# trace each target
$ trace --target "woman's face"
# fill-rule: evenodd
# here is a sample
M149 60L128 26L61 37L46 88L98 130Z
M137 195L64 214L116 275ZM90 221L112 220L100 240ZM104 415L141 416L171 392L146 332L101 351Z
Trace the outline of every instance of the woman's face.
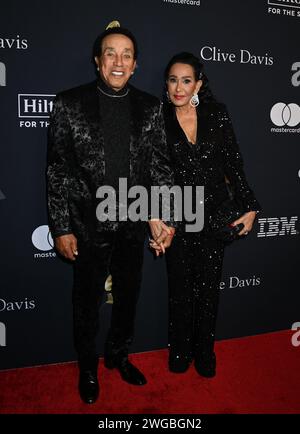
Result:
M198 93L202 85L202 80L196 80L195 77L194 68L188 64L176 63L170 68L169 75L167 79L167 88L170 100L177 107L182 107L188 105L191 99L194 94Z

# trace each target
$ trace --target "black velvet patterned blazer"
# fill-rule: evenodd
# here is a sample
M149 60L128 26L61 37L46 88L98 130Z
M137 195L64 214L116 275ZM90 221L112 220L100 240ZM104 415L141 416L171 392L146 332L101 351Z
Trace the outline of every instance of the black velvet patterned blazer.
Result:
M96 217L96 208L97 204L96 191L104 183L105 169L104 140L99 109L100 99L96 89L97 81L57 94L55 99L48 132L47 182L48 198L49 224L53 237L71 233L84 239L95 230L116 230L119 222L99 222ZM174 182L173 175L170 165L170 158L165 135L161 103L158 99L129 85L130 90L129 94L132 113L130 143L130 185L141 185L149 189L151 185L163 185L172 186ZM132 228L138 228L133 223ZM140 223L145 227L147 223Z

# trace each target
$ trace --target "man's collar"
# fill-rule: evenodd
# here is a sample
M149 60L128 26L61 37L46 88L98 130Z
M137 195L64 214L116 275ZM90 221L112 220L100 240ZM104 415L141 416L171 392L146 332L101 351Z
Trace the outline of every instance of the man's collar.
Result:
M117 91L116 91L110 87L99 77L97 81L97 87L100 92L104 95L112 97L125 97L129 92L128 82L121 90Z

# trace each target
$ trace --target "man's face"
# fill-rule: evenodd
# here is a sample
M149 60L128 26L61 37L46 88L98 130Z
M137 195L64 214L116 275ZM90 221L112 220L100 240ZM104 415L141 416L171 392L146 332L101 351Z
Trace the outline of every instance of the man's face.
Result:
M95 61L99 68L100 76L108 86L117 91L121 90L125 86L132 74L136 66L136 62L134 59L134 47L131 39L124 35L120 34L113 34L105 37L102 42L102 52L99 57L95 56Z

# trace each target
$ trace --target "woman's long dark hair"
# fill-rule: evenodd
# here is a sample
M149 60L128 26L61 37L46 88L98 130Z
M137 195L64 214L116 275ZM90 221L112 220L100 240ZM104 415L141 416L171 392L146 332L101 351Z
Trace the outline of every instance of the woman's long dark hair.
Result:
M173 56L168 63L165 69L164 75L165 81L165 94L166 96L167 87L166 82L169 76L169 73L172 66L177 63L187 64L191 66L194 71L195 79L197 80L202 79L203 83L199 92L198 95L200 103L216 102L216 100L212 93L212 92L209 86L209 81L207 77L203 71L204 67L198 58L191 53L187 52L182 52Z

